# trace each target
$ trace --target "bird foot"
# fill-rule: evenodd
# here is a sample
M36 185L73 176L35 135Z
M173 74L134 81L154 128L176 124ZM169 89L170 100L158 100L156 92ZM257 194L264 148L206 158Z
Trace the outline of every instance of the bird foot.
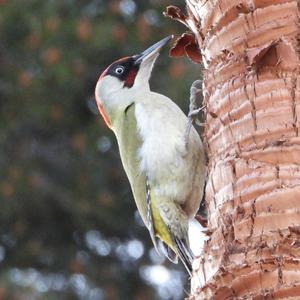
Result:
M199 125L199 120L197 120L198 114L206 107L205 105L200 107L199 106L200 101L201 103L202 93L202 84L201 80L197 80L192 83L190 90L190 100L188 117L188 121L186 129L185 138L185 142L188 147L189 135L192 126L194 122L196 125L203 126L200 122L201 125Z
M189 118L193 118L197 116L201 110L202 111L206 106L207 105L203 105L202 107L196 109L190 110L188 116Z

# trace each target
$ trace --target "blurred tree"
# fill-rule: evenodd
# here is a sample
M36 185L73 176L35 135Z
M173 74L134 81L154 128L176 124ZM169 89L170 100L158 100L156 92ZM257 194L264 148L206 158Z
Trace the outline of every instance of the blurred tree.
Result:
M168 265L168 270L159 264L165 263L154 252L146 230L141 224L129 187L120 163L115 140L99 118L94 99L94 86L101 71L116 58L138 52L157 40L171 33L181 32L182 28L169 21L161 15L168 1L98 0L56 0L50 1L28 0L0 0L0 174L0 199L1 203L0 218L0 299L181 299L186 275L181 272L182 268ZM187 106L187 97L190 84L197 76L198 69L186 60L170 60L164 52L159 61L152 83L153 89L160 91ZM180 5L183 1L171 1Z

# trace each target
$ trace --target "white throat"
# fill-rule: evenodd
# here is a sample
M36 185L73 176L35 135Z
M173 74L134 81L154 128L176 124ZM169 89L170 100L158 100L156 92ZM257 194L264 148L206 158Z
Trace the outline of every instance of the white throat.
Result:
M125 109L134 102L139 102L139 99L143 98L146 94L150 93L150 89L148 80L146 80L142 83L143 78L141 77L138 78L139 73L136 78L140 80L130 88L124 87L124 83L112 76L106 76L99 81L96 86L96 90L98 106L102 105L113 127L114 123L119 116L124 113Z

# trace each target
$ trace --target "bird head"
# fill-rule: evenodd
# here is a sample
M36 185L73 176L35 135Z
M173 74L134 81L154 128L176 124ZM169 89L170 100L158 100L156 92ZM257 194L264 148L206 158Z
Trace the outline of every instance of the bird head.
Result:
M98 108L106 124L111 128L113 127L113 123L120 113L124 112L128 106L132 104L134 98L149 90L149 81L154 63L159 54L160 49L170 41L174 36L168 36L148 48L140 54L122 58L114 62L105 69L100 76L96 86L95 93Z

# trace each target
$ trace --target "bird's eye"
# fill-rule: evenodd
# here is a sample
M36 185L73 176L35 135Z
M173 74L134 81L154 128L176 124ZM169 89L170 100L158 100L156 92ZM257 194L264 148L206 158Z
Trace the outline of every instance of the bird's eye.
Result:
M123 73L124 71L124 67L120 66L116 68L115 72L119 75Z

